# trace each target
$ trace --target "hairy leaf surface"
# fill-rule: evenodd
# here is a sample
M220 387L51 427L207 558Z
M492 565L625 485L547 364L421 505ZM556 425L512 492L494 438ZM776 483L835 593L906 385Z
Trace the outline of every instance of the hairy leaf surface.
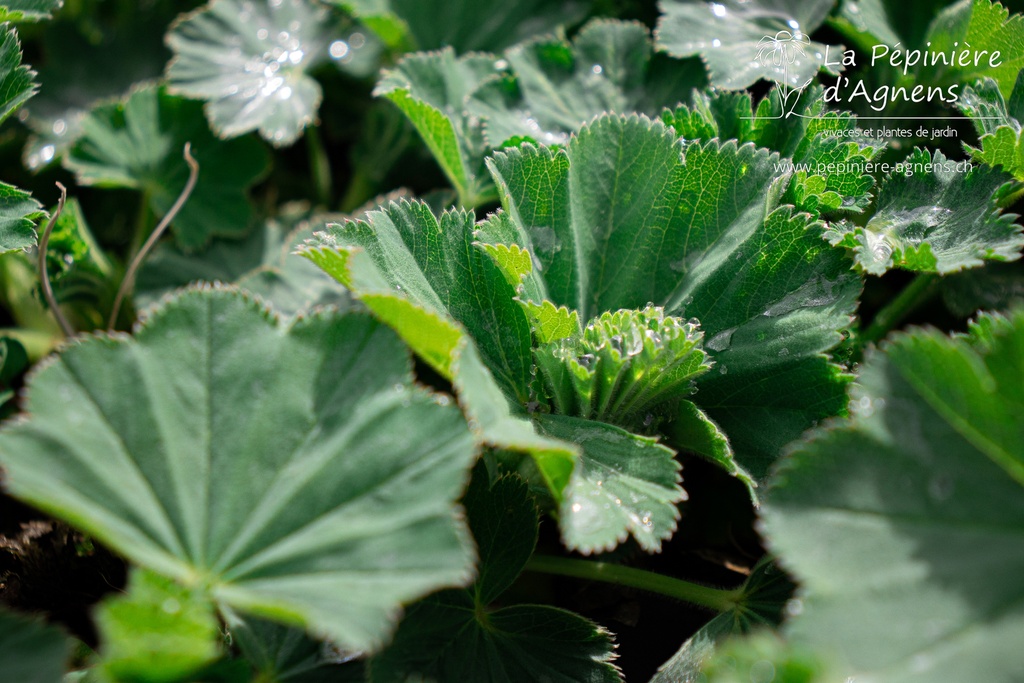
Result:
M0 458L11 494L87 531L137 564L170 577L224 605L295 624L351 649L371 648L382 643L401 604L444 586L460 585L467 580L473 556L454 506L474 456L471 436L457 408L440 406L426 391L412 386L409 356L394 334L365 315L318 315L285 327L234 290L188 290L152 313L133 338L92 338L70 346L31 378L27 417L0 432Z
M949 273L982 265L985 260L1007 261L1019 258L1024 239L1021 227L1015 224L1016 214L1002 214L998 208L999 199L1015 188L1007 185L1012 179L1000 170L985 167L963 168L963 163L950 160L940 152L917 149L905 162L908 170L891 173L880 188L875 213L862 228L846 221L831 224L825 235L830 242L853 250L858 265L868 273L879 275L894 267L923 272Z
M707 65L712 86L733 90L744 89L762 78L794 87L801 87L813 80L820 69L837 74L833 66L825 66L826 45L811 41L808 37L824 20L833 5L833 0L722 0L718 3L699 0L660 0L659 5L662 12L656 31L657 48L679 57L699 55ZM832 54L839 54L843 48L830 45Z
M125 102L100 106L92 111L83 123L83 135L64 162L82 184L136 189L144 193L153 212L161 216L168 211L186 185L189 170L182 156L185 143L190 143L193 155L200 165L199 178L194 191L172 224L178 245L188 251L205 246L214 236L241 236L250 228L254 213L246 195L249 187L264 174L268 161L267 154L259 141L251 138L226 141L216 138L209 130L198 103L167 94L162 88L147 86L132 93Z
M1018 568L1024 560L1024 423L1024 314L1019 310L1008 317L984 316L966 336L950 338L929 330L899 336L865 361L850 397L851 418L817 434L810 442L798 446L776 475L763 521L770 546L803 585L802 611L787 627L792 639L845 654L846 675L889 681L1017 681L1024 673L1018 647L1024 636L1024 607ZM821 545L822 528L829 528L830 543Z
M269 2L265 0L214 0L209 5L178 20L166 39L176 56L166 71L171 92L206 101L206 113L212 128L222 137L231 138L254 130L276 146L290 145L300 136L305 127L316 122L322 95L322 88L307 72L332 58L330 49L333 41L342 37L342 21L325 7L296 0ZM345 42L345 55L350 49Z
M959 102L960 108L971 118L979 137L980 148L966 147L974 159L992 167L999 167L1019 180L1024 180L1024 143L1022 139L1022 122L1024 118L1024 72L1018 77L1009 99L1004 98L997 83L989 77L966 88Z
M537 539L537 513L526 484L516 477L504 477L489 485L486 476L475 476L465 500L471 527L480 551L480 576L470 589L443 591L411 607L391 646L371 661L369 680L375 683L428 680L497 683L508 681L541 681L611 683L622 680L612 661L615 655L609 633L576 614L548 606L531 605L491 606L514 581L531 556Z
M814 421L841 410L844 381L821 354L839 341L839 331L848 325L859 289L859 279L849 271L849 262L821 239L819 225L808 216L778 205L778 187L772 182L777 156L749 145L713 142L683 146L671 129L642 117L605 116L588 125L561 151L527 145L497 153L489 163L502 197L504 211L483 226L481 237L494 251L514 245L532 255L531 271L522 279L522 297L539 304L543 299L579 312L581 320L619 309L640 308L654 302L673 315L699 320L716 369L697 379L698 403L727 433L742 465L760 479L786 440L796 437Z

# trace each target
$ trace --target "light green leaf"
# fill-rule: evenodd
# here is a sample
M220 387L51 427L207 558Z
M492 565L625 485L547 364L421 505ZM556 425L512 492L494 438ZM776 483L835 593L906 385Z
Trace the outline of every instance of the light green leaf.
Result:
M284 328L258 306L232 290L188 290L152 313L133 337L91 338L69 347L34 374L29 387L28 418L0 431L0 459L11 494L88 532L135 563L172 578L227 607L299 625L342 646L359 650L381 645L401 604L443 587L467 581L473 557L454 505L475 455L471 436L458 410L411 384L411 363L396 335L362 315L316 315Z
M1003 96L996 82L988 78L966 88L959 102L960 108L970 116L979 136L980 149L965 146L975 160L993 167L999 167L1019 180L1024 180L1024 143L1022 139L1022 122L1024 118L1024 70L1018 77L1008 102Z
M733 608L719 614L689 638L673 656L660 667L649 683L690 683L698 680L702 669L716 667L708 661L721 660L715 654L722 644L730 650L730 636L736 636L761 629L776 627L781 620L783 608L792 594L792 583L766 558L758 563L744 583L741 596ZM761 681L761 676L750 680Z
M722 648L713 654L699 673L699 678L670 679L674 683L688 683L692 680L698 680L702 683L761 683L769 681L773 683L834 683L850 679L838 675L832 662L820 652L784 641L776 634L764 630L747 637L726 641Z
M402 51L427 50L450 47L460 52L500 49L538 33L551 31L560 24L569 24L581 18L587 10L582 2L549 3L544 0L330 0L346 9L372 29L388 46Z
M0 613L0 679L20 683L57 683L61 681L71 654L71 642L62 632L35 619L13 613L3 609Z
M343 24L341 18L313 2L255 0L213 0L209 5L179 19L168 34L167 42L176 55L166 71L171 92L207 101L205 110L211 126L221 137L229 138L253 131L277 146L291 145L307 126L316 122L323 89L307 72L332 59L340 59L349 53L349 45L342 38ZM336 39L345 48L331 48Z
M825 235L832 244L844 246L854 251L858 265L868 273L879 275L894 267L923 272L948 273L982 265L985 260L1007 261L1019 258L1024 239L1021 228L1013 222L1016 216L1012 214L1000 214L996 200L1006 193L1010 176L997 170L983 167L964 169L964 163L948 159L941 152L918 149L905 161L906 171L897 170L887 177L880 190L875 213L863 228L844 221L832 224Z
M988 263L983 267L964 271L942 279L939 284L944 303L953 315L964 318L974 315L980 310L995 311L1005 311L1016 305L1024 305L1024 260L1011 263Z
M46 215L41 206L30 194L10 185L0 182L0 253L30 249L37 241L35 222Z
M500 683L510 681L586 681L596 683L617 683L622 677L611 662L615 655L609 633L578 615L549 606L517 605L494 608L490 604L500 597L519 574L532 553L537 538L537 513L525 482L515 477L500 478L490 487L479 469L465 499L471 527L480 551L480 578L469 590L444 591L411 607L389 648L370 661L369 680L375 683L393 683L403 681L472 681L476 683Z
M560 509L560 527L564 544L585 554L611 550L631 536L648 552L660 551L662 542L673 536L680 514L676 504L687 498L681 486L680 467L671 449L657 443L657 439L639 436L605 423L558 415L538 415L534 418L541 433L580 446L581 456L564 494Z
M173 290L198 281L232 283L259 296L271 305L277 313L289 317L308 312L319 306L332 305L346 310L350 302L343 287L310 262L294 254L295 250L325 226L324 219L305 220L283 216L277 219L269 219L244 240L215 239L207 249L199 254L187 254L169 244L160 245L148 258L138 276L134 299L139 308L151 305Z
M205 246L214 236L241 236L250 228L253 218L253 210L246 196L247 189L263 175L267 166L267 153L259 142L250 138L227 141L219 140L209 131L198 103L170 95L160 88L149 86L135 91L122 103L103 105L92 111L83 123L83 135L63 163L83 185L137 189L145 194L154 213L162 216L169 210L186 184L189 172L182 155L185 143L190 143L193 155L200 165L199 178L194 191L172 224L179 246L188 251Z
M523 311L513 300L514 290L491 260L473 244L474 215L463 211L445 212L438 220L426 204L401 199L368 214L367 220L332 226L299 251L348 288L380 319L395 329L411 348L439 373L453 382L481 443L531 453L556 498L560 497L572 470L577 450L570 445L537 435L525 412L532 372L530 328Z
M818 420L842 409L844 379L822 354L841 340L838 331L849 325L859 289L859 278L850 271L850 262L820 238L820 228L810 217L777 205L778 191L774 169L779 157L749 145L713 142L683 146L672 130L641 117L604 116L589 124L560 151L527 145L497 153L489 163L502 196L504 212L482 226L481 241L493 244L516 244L532 253L535 280L524 285L524 297L538 294L589 319L606 312L658 304L672 315L699 320L715 369L697 380L700 392L695 402L728 434L740 463L756 478L762 478L781 447Z
M873 179L866 171L867 165L885 146L858 128L855 116L848 112L829 111L824 106L821 86L813 85L799 92L781 90L776 86L754 109L750 94L725 91L695 94L691 106L682 106L662 114L662 120L686 140L735 139L741 144L749 142L776 152L791 160L796 171L790 180L785 199L798 207L816 215L837 211L861 212L870 204Z
M835 67L825 65L825 54L827 47L834 56L840 54L843 48L810 41L808 35L823 23L835 0L722 0L715 2L700 0L659 0L660 16L655 35L657 48L677 57L700 55L708 67L711 85L735 91L747 88L762 78L795 87L805 87L821 69L836 75Z
M126 593L105 600L98 609L96 617L102 644L101 668L113 681L143 681L147 683L176 683L222 656L220 628L212 602L200 592L187 589L162 576L146 570L134 570L131 575Z
M1024 16L1010 13L1002 4L988 0L962 0L940 12L932 22L926 40L929 52L959 53L969 46L968 55L978 59L969 59L966 67L959 62L942 70L942 81L956 83L969 83L981 78L993 78L1004 97L1010 97L1019 73L1024 66ZM992 56L998 51L999 58Z
M51 18L52 14L63 6L64 0L7 0L0 5L0 22L39 21Z
M866 359L850 397L851 418L816 434L809 442L799 445L776 474L763 519L769 545L802 585L802 610L787 626L791 640L844 654L845 676L893 682L920 681L1011 683L1024 675L1019 646L1024 640L1024 619L1019 568L1024 560L1024 421L1024 312L1019 310L1005 318L984 316L970 336L952 338L927 330L899 336ZM821 529L829 528L828 543L822 543Z

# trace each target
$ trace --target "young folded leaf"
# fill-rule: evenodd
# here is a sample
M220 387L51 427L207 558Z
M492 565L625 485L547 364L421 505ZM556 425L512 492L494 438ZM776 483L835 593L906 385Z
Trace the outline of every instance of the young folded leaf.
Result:
M394 333L363 315L319 314L283 327L265 309L232 289L186 290L151 313L133 336L96 337L72 344L37 371L29 381L27 417L0 430L0 460L10 494L88 532L136 564L164 575L224 606L298 625L347 649L370 649L383 644L402 604L445 586L463 585L471 576L473 551L455 505L476 455L471 436L458 409L412 384L409 354Z
M996 82L988 77L965 89L958 106L970 117L979 136L980 149L964 145L973 159L994 168L999 167L1019 180L1024 180L1024 142L1022 138L1022 123L1024 119L1024 70L1018 76L1009 100L1005 100Z

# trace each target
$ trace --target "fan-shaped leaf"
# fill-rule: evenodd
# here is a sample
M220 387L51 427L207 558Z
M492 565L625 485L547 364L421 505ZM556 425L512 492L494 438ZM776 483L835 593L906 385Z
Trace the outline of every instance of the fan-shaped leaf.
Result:
M869 273L880 275L894 266L916 271L946 273L981 265L984 260L1013 260L1019 257L1024 238L1021 227L1013 223L1017 215L1000 213L996 201L1011 188L1003 187L1012 180L1009 175L991 168L964 168L965 164L948 159L941 152L918 149L904 162L907 170L899 170L888 176L880 190L875 213L863 228L847 222L833 223L825 234L831 243L853 249L859 266Z
M622 679L611 661L615 657L609 633L578 615L548 606L516 605L497 608L491 607L523 569L536 544L537 514L525 483L514 477L501 478L488 487L486 476L475 476L465 500L474 536L480 549L480 580L468 590L444 591L413 606L399 628L392 645L370 662L369 681L384 683L427 680L496 683L504 681L585 681L596 683L615 683Z
M840 341L838 331L849 324L860 282L849 270L849 262L821 239L819 226L805 214L794 214L791 207L779 206L774 170L778 157L748 145L713 142L682 147L673 131L646 119L605 116L588 125L560 151L527 145L497 153L489 162L506 211L482 226L481 240L498 245L517 245L531 253L535 266L524 283L522 297L540 296L575 310L586 320L607 311L642 307L652 302L670 314L699 319L716 370L698 378L698 404L725 430L743 466L762 478L781 447L815 421L841 410L844 380L821 354Z
M37 620L15 614L6 610L0 610L0 676L3 680L16 681L20 683L58 683L62 680L71 652L71 641L57 629L46 625Z
M342 38L347 36L340 18L316 3L297 0L213 0L209 5L180 19L168 35L167 42L176 55L166 71L171 91L207 101L206 112L212 128L226 139L257 129L262 137L278 146L289 145L299 137L306 126L315 122L322 97L322 87L307 73L320 64L347 56L352 48Z
M470 435L456 407L442 407L426 392L411 386L411 365L395 334L362 315L322 315L298 321L286 329L236 291L190 289L152 313L133 338L93 338L70 346L31 378L27 418L0 432L0 459L13 495L81 527L138 564L169 576L225 605L298 624L347 648L362 649L381 644L400 605L443 586L459 585L468 578L472 556L454 506L474 454Z
M795 87L803 87L815 78L820 69L837 74L832 65L825 66L826 48L838 55L843 49L810 41L808 36L824 21L835 0L723 0L712 2L701 0L660 0L659 5L662 12L656 31L657 48L679 57L699 55L707 65L712 85L730 90L746 88L762 78Z
M201 169L195 189L172 225L180 247L189 251L204 246L215 236L241 236L250 228L254 213L245 192L267 169L267 155L260 142L251 138L227 141L219 140L209 131L198 103L167 94L163 89L151 86L137 90L123 103L104 105L92 111L83 123L83 135L65 160L65 166L75 173L81 184L136 189L145 193L154 212L162 216L167 212L185 186L189 172L182 155L185 143L189 143Z
M932 330L900 336L865 361L850 397L851 418L817 434L809 443L799 445L776 474L763 521L770 545L803 586L802 609L787 627L792 640L845 654L846 676L877 680L1011 683L1024 675L1018 646L1024 639L1024 615L1019 568L1024 560L1024 421L1024 311L1005 317L984 316L969 337L948 338ZM821 529L828 527L830 543L821 544Z
M991 167L999 167L1019 180L1024 180L1024 143L1022 139L1022 122L1024 118L1024 70L1017 79L1009 100L1005 100L996 82L989 78L967 87L959 101L959 106L972 120L979 136L980 150L966 146L973 158Z

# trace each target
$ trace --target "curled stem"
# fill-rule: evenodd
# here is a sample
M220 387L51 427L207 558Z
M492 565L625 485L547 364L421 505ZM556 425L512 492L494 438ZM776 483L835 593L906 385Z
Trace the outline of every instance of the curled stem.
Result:
M536 555L526 565L524 570L606 582L640 589L664 595L723 613L734 608L744 596L743 588L731 590L714 588L678 579L653 572L615 564L554 556Z
M37 252L39 275L44 296L57 322L66 337L74 336L75 331L63 314L54 295L48 273L46 260L48 244L51 234L64 209L67 191L59 181L56 185L60 191L60 198L56 209L49 219L39 241Z
M198 177L199 165L192 155L190 143L186 143L183 152L183 157L189 167L190 174L185 186L175 202L133 258L128 268L116 295L108 322L108 329L113 331L123 302L133 285L138 270L148 254L152 249L183 207L194 190Z

